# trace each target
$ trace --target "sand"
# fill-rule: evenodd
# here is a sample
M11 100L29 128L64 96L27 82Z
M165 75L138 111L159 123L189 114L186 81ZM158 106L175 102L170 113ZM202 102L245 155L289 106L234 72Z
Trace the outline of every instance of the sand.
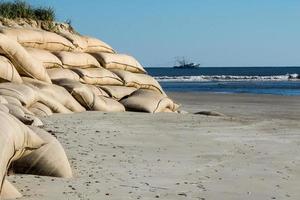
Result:
M145 199L219 199L300 199L300 122L300 97L291 97L264 95L239 95L188 93L169 93L170 96L182 104L183 109L190 112L207 111L214 111L222 113L227 116L210 116L190 114L169 114L119 113L88 112L69 115L58 114L42 119L45 124L45 128L55 134L64 146L71 163L74 173L74 179L65 179L27 175L13 175L8 178L24 195L23 199Z

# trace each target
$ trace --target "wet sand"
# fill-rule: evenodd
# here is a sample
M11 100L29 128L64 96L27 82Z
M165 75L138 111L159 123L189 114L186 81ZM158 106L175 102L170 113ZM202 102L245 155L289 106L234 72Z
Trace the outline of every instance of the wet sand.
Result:
M63 145L70 160L75 178L67 179L29 175L13 175L7 178L25 195L22 199L168 199L232 199L300 199L300 122L300 97L290 97L266 95L240 95L218 94L184 93L168 93L190 114L171 114L119 113L86 112L69 115L58 114L42 119L45 124L45 129L53 131ZM226 116L208 116L191 114L195 112L208 110L222 113Z

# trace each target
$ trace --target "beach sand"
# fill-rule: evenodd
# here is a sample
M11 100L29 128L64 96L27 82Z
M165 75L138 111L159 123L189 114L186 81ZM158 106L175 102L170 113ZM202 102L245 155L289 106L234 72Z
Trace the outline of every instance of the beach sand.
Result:
M129 199L196 199L201 200L208 199L300 199L300 101L300 97L295 97L264 95L248 95L185 93L168 93L190 114L151 114L126 112L120 113L85 112L68 115L58 114L42 119L45 124L45 129L54 133L63 145L70 160L75 178L67 179L29 175L12 175L7 178L25 195L22 199ZM226 116L208 116L191 114L199 111L217 111Z

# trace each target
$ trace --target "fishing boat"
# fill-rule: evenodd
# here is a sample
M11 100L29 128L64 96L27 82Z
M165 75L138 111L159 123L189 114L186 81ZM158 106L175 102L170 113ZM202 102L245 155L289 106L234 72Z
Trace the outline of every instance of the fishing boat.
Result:
M180 59L176 59L178 60L176 62L179 64L172 67L175 68L189 68L187 69L192 68L199 68L200 66L200 64L196 64L192 62L189 62L184 58Z

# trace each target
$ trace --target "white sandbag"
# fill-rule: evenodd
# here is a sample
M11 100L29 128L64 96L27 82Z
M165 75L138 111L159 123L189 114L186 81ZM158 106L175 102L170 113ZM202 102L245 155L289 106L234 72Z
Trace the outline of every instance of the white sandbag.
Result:
M47 71L51 80L62 79L69 79L80 82L80 78L78 74L69 69L54 68L52 69L47 69Z
M49 133L41 129L31 126L30 128L41 138L42 138L45 143L44 145L30 154L21 158L13 163L13 171L17 173L33 174L37 175L48 176L60 177L65 178L72 178L72 171L68 159L64 150L62 146L58 140L53 136Z
M9 113L9 109L4 105L6 104L1 104L0 102L0 111L7 113Z
M146 74L142 74L132 73L127 71L121 70L110 70L120 77L123 81L126 87L134 87L144 89L149 89L158 91L163 94L164 94L164 92L159 83L152 77Z
M97 60L91 55L87 53L75 52L71 52L61 51L59 52L55 52L55 55L60 59L62 64L63 64L64 68L95 68L101 67L101 66Z
M103 106L102 104L98 105L97 103L102 101L96 101L96 105L94 106L94 110L108 112L125 112L125 108L122 104L115 100L114 99L102 96L98 96L95 98L99 98L105 102L105 103Z
M0 56L0 83L3 82L7 82L22 83L22 80L19 74L13 65L10 60L3 56Z
M24 125L18 120L9 114L0 111L0 122L1 126L0 133L0 182L0 195L2 194L2 190L5 177L11 162L21 158L22 157L27 155L33 151L41 147L44 143L42 139L34 133L34 132Z
M51 116L53 113L51 109L44 104L39 102L37 102L32 105L31 106L29 109L34 115L42 117L47 116Z
M158 92L146 89L139 89L131 94L128 98L123 99L119 102L121 103L125 106L126 110L132 111L136 111L152 113L162 112L166 110L167 109L174 111L175 111L179 108L178 107L172 100Z
M102 68L88 68L86 69L73 69L73 71L79 75L81 80L83 83L99 85L123 85L123 83L121 79L115 74L106 69Z
M44 68L62 68L62 63L58 57L57 57L52 53L48 51L40 49L32 48L26 48L26 49L31 56L35 58L41 62Z
M138 89L134 87L118 86L97 86L99 87L105 91L110 97L114 99L119 100L130 95L131 94Z
M43 49L50 51L71 51L75 48L72 43L63 37L55 33L42 30L35 29L15 28L11 28L4 27L0 28L0 33L1 33L14 40L18 42L23 46L25 47L29 47Z
M8 83L1 83L0 86L0 95L10 96L15 98L19 100L25 107L28 107L37 101L38 99L37 93L31 87L24 85L26 84Z
M104 42L96 38L91 37L87 36L82 36L82 37L85 41L86 39L87 47L84 51L89 53L94 52L102 52L115 53L111 46L110 46Z
M51 83L51 81L45 69L42 65L42 63L35 59L17 42L13 40L2 34L0 34L0 54L4 54L13 64L16 69L20 75L24 75L27 76L43 81Z
M5 180L4 181L1 194L0 195L0 199L14 199L22 197L21 193L9 182L10 181Z
M70 110L74 112L81 112L85 111L84 107L81 106L72 96L66 89L60 86L54 84L50 84L46 83L36 80L28 78L23 78L24 83L30 86L32 86L41 92L43 92L45 93L54 99L59 102L63 105Z
M0 104L7 104L8 102L4 96L2 94L0 97Z
M119 69L136 73L146 73L146 71L145 70L137 60L131 56L123 54L115 54L107 53L95 52L97 53L92 53L92 54L98 61L102 66L108 69Z

